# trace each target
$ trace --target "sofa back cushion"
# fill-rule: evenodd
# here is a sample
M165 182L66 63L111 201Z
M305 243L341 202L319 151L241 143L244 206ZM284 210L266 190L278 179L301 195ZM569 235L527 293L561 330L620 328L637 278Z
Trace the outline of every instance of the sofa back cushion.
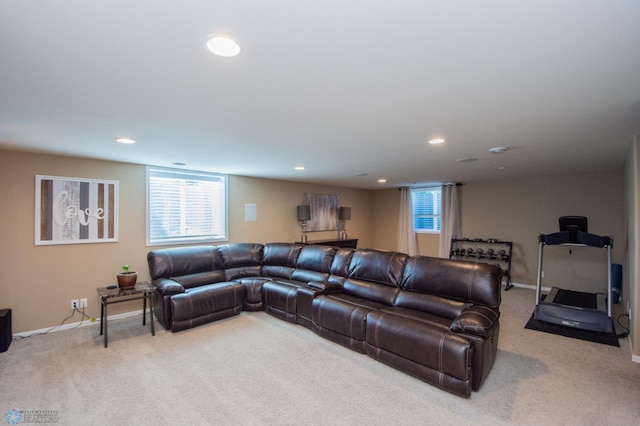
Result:
M264 246L262 244L248 243L231 243L218 246L223 268L225 269L237 267L260 265L262 264Z
M317 245L304 245L296 262L296 268L330 274L332 264L337 250L336 247Z
M349 275L342 285L345 291L356 296L382 303L392 305L398 293L403 274L405 263L409 256L402 253L370 249L361 249L354 252L349 268Z
M355 249L349 248L339 248L335 253L333 261L331 265L330 274L328 282L342 285L349 274L349 268Z
M348 277L351 279L363 280L378 283L389 286L399 287L402 281L405 264L409 256L403 253L371 249L360 249L354 253L350 263Z
M262 244L248 243L232 243L218 246L218 249L222 263L222 266L225 270L227 281L244 277L259 276L262 274L262 264L264 247Z
M303 282L327 282L335 254L337 248L328 246L316 245L306 245L302 247L296 263L296 267L291 276L291 279Z
M490 264L422 256L414 256L407 261L401 285L402 289L457 300L464 303L479 304L498 309L501 299L501 288L500 288L502 272L499 267Z
M191 246L187 247L180 247L159 249L149 252L147 256L150 275L153 280L160 278L168 278L217 270L222 269L222 263L218 249L214 246Z
M297 260L303 247L301 244L281 243L269 243L264 246L263 258L262 265L263 265L262 272L265 276L290 279L295 268Z

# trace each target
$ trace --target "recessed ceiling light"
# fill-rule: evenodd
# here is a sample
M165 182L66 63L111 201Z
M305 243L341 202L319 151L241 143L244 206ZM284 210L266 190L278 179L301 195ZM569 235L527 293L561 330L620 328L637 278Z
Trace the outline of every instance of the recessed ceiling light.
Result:
M186 166L186 163L182 162L173 162L172 164L175 166Z
M462 158L455 160L460 163L465 163L470 162L477 161L477 158Z
M305 169L305 167L303 166L295 166L294 169L298 171L304 171Z
M379 178L377 182L380 183L386 183L387 181L387 179L381 178L380 180Z
M502 153L507 151L509 149L506 147L494 147L489 149L489 152L492 153L496 154L497 153Z
M234 40L227 36L223 35L214 35L208 40L207 45L208 50L214 54L219 56L228 57L232 57L238 55L240 52L240 47Z
M363 177L368 176L368 173L357 173L355 174L354 175L354 176L359 177Z
M445 142L445 139L441 138L436 138L429 140L429 142L428 143L433 145L437 144L441 144Z
M495 166L494 169L499 170L503 170L507 168L506 166Z
M115 139L117 142L125 144L132 144L136 143L136 141L132 139L124 137L119 137Z

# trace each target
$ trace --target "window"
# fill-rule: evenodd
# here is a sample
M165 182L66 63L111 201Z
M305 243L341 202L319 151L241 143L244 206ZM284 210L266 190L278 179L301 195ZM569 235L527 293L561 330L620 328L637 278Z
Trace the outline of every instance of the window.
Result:
M412 195L414 219L414 225L416 232L440 232L441 224L441 187L432 187L430 188L420 188L412 189Z
M227 175L152 167L147 167L147 244L151 245L222 241L227 240Z

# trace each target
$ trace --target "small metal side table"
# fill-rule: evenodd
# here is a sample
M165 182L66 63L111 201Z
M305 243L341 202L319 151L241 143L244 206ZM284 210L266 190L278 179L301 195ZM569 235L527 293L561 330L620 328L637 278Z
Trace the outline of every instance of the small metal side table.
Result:
M104 335L104 347L108 348L107 319L107 308L109 304L119 303L134 300L143 299L143 316L142 325L146 326L146 314L147 300L149 300L149 311L151 334L155 337L153 295L155 290L154 286L147 282L141 282L130 288L121 288L117 287L113 288L103 287L96 288L101 301L101 310L100 335Z

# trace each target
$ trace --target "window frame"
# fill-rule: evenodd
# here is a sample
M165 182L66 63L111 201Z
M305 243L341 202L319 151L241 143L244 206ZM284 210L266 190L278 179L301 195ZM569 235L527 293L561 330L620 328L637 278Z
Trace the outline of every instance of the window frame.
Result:
M442 186L426 186L422 187L411 188L412 214L414 231L415 233L434 234L441 234L442 218ZM434 221L439 224L439 229L432 229L416 228L416 219L419 217L416 213L416 209L415 194L419 192L426 192L428 191L436 191L440 194L439 199L439 203L438 207L439 213L431 215L420 215L434 218Z
M228 241L228 175L219 173L182 169L178 169L155 166L146 166L146 245L151 246L174 245L222 242ZM208 200L212 202L221 202L225 204L220 209L223 213L224 217L222 220L222 233L213 233L201 236L193 237L184 234L176 237L152 238L151 221L152 212L151 201L151 179L155 171L158 174L175 175L176 178L186 181L210 181L217 178L221 181L224 194L220 197L214 195ZM185 207L181 200L181 208ZM212 222L211 229L215 226Z

